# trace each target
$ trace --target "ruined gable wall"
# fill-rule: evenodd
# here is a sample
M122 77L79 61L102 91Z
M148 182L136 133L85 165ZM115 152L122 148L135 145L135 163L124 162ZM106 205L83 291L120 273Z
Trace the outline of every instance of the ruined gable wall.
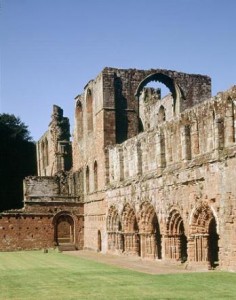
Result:
M70 170L72 161L71 145L70 140L70 127L68 118L63 116L63 111L59 106L54 105L50 123L48 129L45 133L36 144L37 156L38 176L51 176L55 175L59 171L66 171Z

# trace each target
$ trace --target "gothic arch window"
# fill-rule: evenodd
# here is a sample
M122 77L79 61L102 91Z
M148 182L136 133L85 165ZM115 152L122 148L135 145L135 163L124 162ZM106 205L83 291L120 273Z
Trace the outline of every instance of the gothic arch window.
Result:
M115 98L115 118L116 138L116 143L120 144L126 140L127 140L128 136L128 114L127 110L128 106L127 98L124 96L123 89L123 83L121 79L121 78L116 75L115 76L114 80Z
M157 81L163 84L169 89L172 94L174 102L174 110L175 112L179 112L179 102L181 97L181 93L180 89L177 84L176 84L172 78L162 73L155 73L146 77L139 85L136 92L135 96L139 98L140 95L143 89L146 85L152 81Z
M94 164L94 190L97 191L98 189L98 168L97 161L95 161Z
M167 120L167 117L170 118L174 115L180 112L180 101L183 96L183 94L181 90L175 81L171 77L159 72L150 75L143 79L140 83L136 91L135 96L139 103L139 127L142 132L142 129L147 130L155 125L152 120L151 114L146 112L152 111L156 114L160 114L160 121ZM164 106L163 107L160 112L159 109L160 105Z
M92 92L89 88L87 91L86 102L87 121L87 131L89 132L93 131L93 103Z
M90 179L89 168L87 165L86 170L86 189L87 195L90 191Z
M81 101L78 100L76 104L76 114L75 112L76 118L76 125L77 139L80 140L83 136L83 111Z

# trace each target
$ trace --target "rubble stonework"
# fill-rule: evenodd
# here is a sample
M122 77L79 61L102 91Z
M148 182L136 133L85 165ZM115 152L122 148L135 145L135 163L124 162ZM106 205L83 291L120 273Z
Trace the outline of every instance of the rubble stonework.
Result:
M28 249L58 246L65 247L73 246L77 249L88 249L121 255L133 255L148 259L159 259L171 262L185 262L196 267L214 268L218 265L223 269L236 270L236 187L234 183L236 160L236 86L211 98L211 79L207 76L197 75L159 69L146 70L105 68L97 77L86 85L83 93L75 98L75 124L71 154L69 136L69 124L61 108L54 105L52 119L49 128L37 144L39 177L26 178L24 184L24 206L23 210L3 212L0 216L0 250ZM149 87L149 83L154 81L161 82L169 88L169 95L162 97L160 89Z

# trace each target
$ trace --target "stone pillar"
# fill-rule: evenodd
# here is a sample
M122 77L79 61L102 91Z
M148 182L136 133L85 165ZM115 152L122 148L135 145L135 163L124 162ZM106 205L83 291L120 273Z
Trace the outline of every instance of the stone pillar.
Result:
M137 175L142 175L142 154L141 143L139 142L138 141L136 145L137 149L136 147L137 155Z
M162 169L166 167L166 161L165 144L165 137L163 133L161 132L160 131L157 137L157 166Z
M233 105L232 101L229 101L226 110L224 131L225 135L225 146L231 146L234 141L234 114Z
M109 184L110 183L109 174L110 173L109 166L110 168L109 163L109 150L107 149L104 150L105 156L105 184Z
M193 156L195 156L199 154L199 136L198 125L197 121L193 121L195 122L193 123L191 128L192 130L191 134L192 150Z
M120 181L123 181L124 179L124 161L123 148L119 148L119 162L120 178L119 177Z
M163 256L167 259L171 258L170 257L169 244L169 239L170 239L168 235L165 235L164 238L164 247L163 247L165 252L165 256Z
M141 257L144 258L145 256L145 248L146 238L144 234L142 232L140 235L140 246L141 252L140 250L141 254Z
M190 236L188 239L188 261L193 262L195 261L195 238L194 236Z
M171 130L169 130L169 134L167 140L167 149L166 153L167 163L171 163L173 160L172 150L173 144L173 134Z
M191 158L191 131L190 133L191 128L190 125L186 125L181 128L181 132L182 148L182 159L185 160L190 160Z
M214 128L215 138L215 150L219 150L223 149L224 145L224 120L221 118L219 118L215 120Z

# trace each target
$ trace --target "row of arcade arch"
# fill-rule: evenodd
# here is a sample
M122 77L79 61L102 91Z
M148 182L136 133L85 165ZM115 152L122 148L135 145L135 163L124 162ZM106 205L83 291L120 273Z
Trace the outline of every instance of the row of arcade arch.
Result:
M140 207L139 213L136 214L134 208L129 204L125 205L120 216L117 209L114 205L109 208L107 220L108 248L108 252L116 252L139 256L143 258L160 259L174 260L185 262L186 260L194 262L204 262L214 268L218 262L218 243L217 222L212 210L207 204L203 203L194 209L190 217L190 222L188 226L188 235L187 235L184 221L178 209L172 209L165 223L160 225L156 212L152 204L148 202L143 202Z

